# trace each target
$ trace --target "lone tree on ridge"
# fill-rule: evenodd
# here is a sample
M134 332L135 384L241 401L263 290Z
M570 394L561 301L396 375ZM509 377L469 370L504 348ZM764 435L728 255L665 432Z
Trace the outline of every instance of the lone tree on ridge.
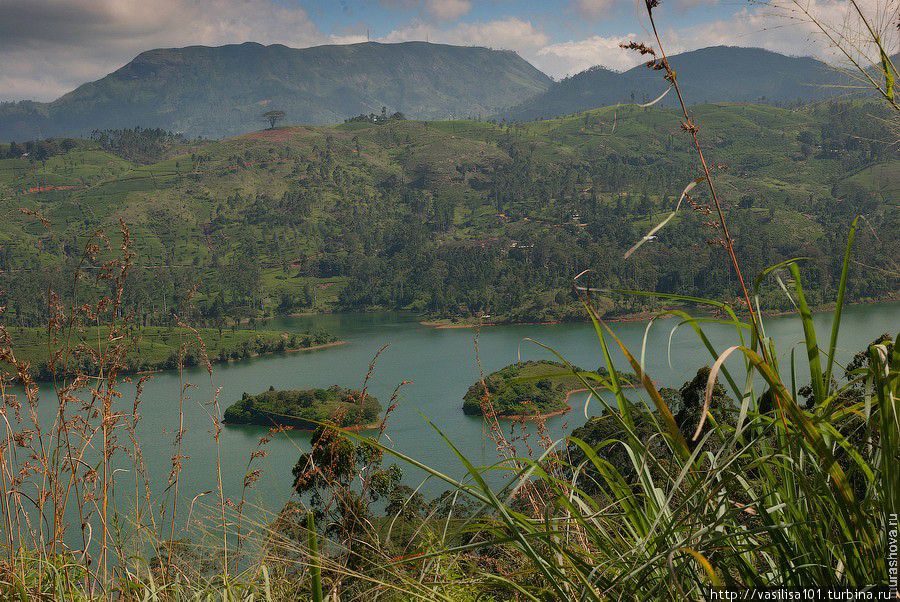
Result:
M268 121L270 125L270 129L274 129L277 121L282 120L285 116L285 112L278 110L272 110L264 113L263 116Z

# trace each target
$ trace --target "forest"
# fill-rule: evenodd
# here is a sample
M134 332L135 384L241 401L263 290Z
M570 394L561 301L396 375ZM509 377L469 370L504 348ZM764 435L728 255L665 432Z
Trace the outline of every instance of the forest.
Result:
M584 319L571 287L571 275L590 269L590 284L603 290L604 310L613 317L652 309L654 301L616 294L616 288L732 298L736 291L729 265L720 258L721 237L700 187L678 202L681 190L698 175L698 167L669 110L624 106L599 109L560 119L528 123L354 119L334 127L283 127L221 141L192 141L158 130L98 131L90 141L34 142L0 146L0 203L12 218L0 226L0 287L10 293L5 321L22 326L41 325L46 319L45 291L82 258L85 242L98 228L114 232L120 216L130 223L138 241L126 302L142 324L167 324L176 314L210 326L273 316L324 311L398 309L444 319L529 322ZM856 263L875 268L854 273L847 288L851 300L883 299L897 292L888 250L898 227L893 202L899 185L897 147L879 141L878 125L886 110L875 103L832 101L797 110L758 105L701 105L695 110L704 122L736 245L752 274L791 256L804 256L812 305L831 299L846 230L854 214L865 216ZM623 253L678 206L679 210L667 227L623 263ZM770 307L790 309L776 285L761 290ZM14 156L22 147L52 149L39 156Z

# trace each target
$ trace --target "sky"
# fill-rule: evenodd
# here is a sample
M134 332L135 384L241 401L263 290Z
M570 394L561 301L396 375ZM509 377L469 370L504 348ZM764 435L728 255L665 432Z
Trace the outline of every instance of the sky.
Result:
M124 65L142 51L154 48L253 42L301 47L371 41L394 42L417 40L513 50L547 74L558 79L596 65L622 71L640 62L639 57L618 47L629 40L651 41L643 1L631 0L0 0L0 100L52 100L85 82L95 80ZM761 47L796 56L812 56L834 60L827 40L808 23L798 19L794 0L767 0L782 4L778 8L756 0L662 0L655 14L669 53L722 44ZM896 33L899 0L858 0L873 21ZM837 27L846 22L849 6L848 0L795 0Z

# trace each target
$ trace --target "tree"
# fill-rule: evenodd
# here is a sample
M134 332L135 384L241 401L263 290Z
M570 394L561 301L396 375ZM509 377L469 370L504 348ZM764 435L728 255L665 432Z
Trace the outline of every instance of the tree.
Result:
M11 141L9 147L8 156L12 158L17 158L21 156L23 152L21 148L15 141Z
M324 525L324 531L330 535L359 534L365 530L363 523L370 518L369 503L385 498L390 503L390 493L401 483L402 471L397 465L383 466L383 455L380 449L366 442L354 443L331 425L321 425L313 433L310 443L310 451L302 454L292 470L295 491L301 495L310 495L309 504L315 515L317 524Z
M263 116L270 124L270 129L274 129L275 125L279 120L283 120L285 116L285 112L278 110L272 110L264 113Z

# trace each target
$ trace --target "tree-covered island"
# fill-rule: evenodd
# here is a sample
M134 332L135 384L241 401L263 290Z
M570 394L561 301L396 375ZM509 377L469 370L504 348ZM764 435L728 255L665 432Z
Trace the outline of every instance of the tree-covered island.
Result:
M483 405L489 402L493 407L493 411L499 418L544 417L564 413L571 409L567 402L570 395L586 389L579 375L590 381L598 377L608 378L607 370L601 368L593 372L554 361L541 360L514 363L489 375L470 386L464 397L463 412L468 415L484 415ZM620 373L619 378L624 386L633 386L633 381Z
M356 390L346 389L335 385L326 389L286 390L277 390L273 387L262 393L253 396L245 392L240 400L228 407L224 414L224 422L230 424L251 424L265 426L286 426L304 429L313 429L325 422L333 422L342 427L358 429L373 428L378 425L378 418L382 408L378 399L373 396Z

